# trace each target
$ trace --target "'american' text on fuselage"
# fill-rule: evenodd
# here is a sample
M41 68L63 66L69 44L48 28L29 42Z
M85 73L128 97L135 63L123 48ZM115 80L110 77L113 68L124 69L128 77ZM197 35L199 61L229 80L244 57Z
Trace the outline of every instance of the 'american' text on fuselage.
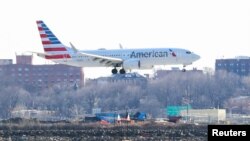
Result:
M159 51L145 52L137 52L133 51L130 56L130 58L141 58L156 57L168 57L168 52L167 51L163 52Z

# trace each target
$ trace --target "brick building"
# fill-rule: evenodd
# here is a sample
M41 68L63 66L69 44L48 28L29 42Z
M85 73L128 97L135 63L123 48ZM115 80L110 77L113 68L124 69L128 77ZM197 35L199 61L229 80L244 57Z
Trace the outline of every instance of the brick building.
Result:
M16 64L30 64L31 66L33 57L32 55L17 55L16 53Z
M17 64L10 64L0 65L0 73L9 78L21 84L26 84L35 86L40 87L47 87L55 84L59 84L67 86L76 84L79 85L83 85L84 75L82 68L58 64L50 65L32 65L32 56L18 56L17 54L16 59Z

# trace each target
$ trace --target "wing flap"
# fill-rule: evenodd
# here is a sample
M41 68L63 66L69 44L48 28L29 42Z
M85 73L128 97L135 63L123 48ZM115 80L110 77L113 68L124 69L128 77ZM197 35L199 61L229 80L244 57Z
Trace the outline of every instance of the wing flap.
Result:
M119 58L110 57L104 56L93 54L86 53L82 52L79 52L72 43L70 43L71 47L76 54L84 57L88 57L92 58L93 61L99 61L100 64L104 64L106 66L110 66L114 64L119 64L123 62L123 60Z
M113 64L119 64L123 62L123 60L119 58L110 57L98 55L92 54L81 52L77 52L77 55L80 55L84 57L89 57L93 60L92 61L100 62L98 63L103 64L106 66L109 66Z

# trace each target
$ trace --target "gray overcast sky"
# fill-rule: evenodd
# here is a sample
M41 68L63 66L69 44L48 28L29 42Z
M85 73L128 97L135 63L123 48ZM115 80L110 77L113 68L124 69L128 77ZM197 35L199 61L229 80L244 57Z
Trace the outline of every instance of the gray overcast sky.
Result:
M110 49L119 48L119 42L126 48L170 47L185 48L199 54L202 58L191 66L199 68L210 67L214 68L215 58L230 58L241 55L250 56L250 48L249 44L250 34L250 1L248 0L87 0L0 0L0 39L1 47L0 58L15 58L15 52L36 51L43 51L36 25L36 20L43 20L56 35L65 45L69 45L68 42L72 42L78 49L92 49L105 48ZM44 62L44 60L35 57L35 62ZM107 73L111 73L108 69Z

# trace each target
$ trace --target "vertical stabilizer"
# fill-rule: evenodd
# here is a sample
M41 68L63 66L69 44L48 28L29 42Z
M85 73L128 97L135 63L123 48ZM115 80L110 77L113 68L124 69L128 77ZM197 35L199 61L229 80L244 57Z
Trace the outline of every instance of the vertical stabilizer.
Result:
M54 54L52 55L48 55L44 57L47 59L60 59L71 58L71 57L68 51L69 51L69 48L62 44L60 41L52 32L46 25L43 21L37 21L37 24L38 28L42 43L44 50L44 52L50 54Z

